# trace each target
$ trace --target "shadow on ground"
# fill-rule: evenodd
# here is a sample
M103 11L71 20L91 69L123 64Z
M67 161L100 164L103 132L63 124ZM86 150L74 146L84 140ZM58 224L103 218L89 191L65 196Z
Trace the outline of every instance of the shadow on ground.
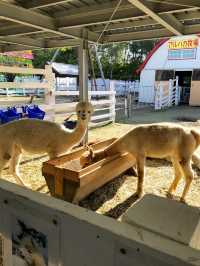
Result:
M169 108L164 110L155 111L153 107L147 107L139 109L133 109L129 117L126 117L121 114L117 114L116 117L116 122L119 123L129 124L148 123L170 122L195 122L199 120L200 120L200 107L194 107L183 105L182 106L178 106Z

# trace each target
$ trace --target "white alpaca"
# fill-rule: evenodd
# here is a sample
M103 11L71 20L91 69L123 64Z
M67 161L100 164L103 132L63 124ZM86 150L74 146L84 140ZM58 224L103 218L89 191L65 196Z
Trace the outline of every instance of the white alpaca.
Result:
M24 151L29 153L36 154L47 153L51 159L66 152L74 146L80 143L85 135L91 115L93 108L91 104L86 102L82 102L77 104L76 109L78 120L76 128L72 131L67 129L62 125L53 122L34 119L24 119L16 121L11 122L7 124L0 126L0 173L6 164L9 163L9 168L11 173L16 179L19 184L25 185L19 174L18 167L20 159L21 153Z

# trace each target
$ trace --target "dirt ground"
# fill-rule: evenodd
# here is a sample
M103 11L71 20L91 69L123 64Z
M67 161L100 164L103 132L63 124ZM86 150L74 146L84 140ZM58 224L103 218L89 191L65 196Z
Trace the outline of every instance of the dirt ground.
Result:
M92 141L110 138L115 136L118 137L122 134L133 128L135 124L150 122L171 121L179 123L189 127L195 127L200 129L200 123L198 120L200 117L200 108L184 107L177 107L164 111L156 112L151 110L150 108L140 110L136 110L132 113L131 118L120 121L118 119L118 123L108 125L97 129L93 129L89 131L89 140ZM137 177L124 174L96 191L80 203L81 206L111 217L118 218L136 201L134 194L136 190L137 181ZM170 163L164 160L156 160L153 159L147 160L146 167L145 183L144 188L145 193L151 193L165 197L170 184L173 178L173 170ZM46 182L41 174L41 169L42 163L48 158L43 156L43 157L24 155L20 169L21 174L24 180L31 189L35 190ZM187 203L190 205L200 207L200 171L194 168L195 176L187 198ZM13 176L9 175L7 168L3 172L3 178L15 183ZM177 189L176 196L180 196L184 185L183 179ZM43 193L47 192L47 187L42 190ZM189 123L185 121L189 119Z

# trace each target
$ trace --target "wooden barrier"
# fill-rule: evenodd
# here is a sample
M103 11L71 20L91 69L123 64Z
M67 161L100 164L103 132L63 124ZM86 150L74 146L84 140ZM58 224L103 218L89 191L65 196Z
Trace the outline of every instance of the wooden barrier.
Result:
M65 96L74 96L79 97L79 91L55 91L55 76L50 65L46 65L44 69L24 68L18 67L0 66L0 73L7 73L29 75L42 75L43 77L42 81L28 82L0 82L0 89L5 88L9 96L9 90L16 88L23 89L23 95L26 95L26 90L31 89L39 89L39 88L44 90L44 103L39 105L46 113L46 119L55 121L55 113L60 113L68 115L75 112L75 106L78 102L64 103L56 103L56 97ZM89 98L94 106L96 111L93 115L91 119L91 127L99 126L115 121L115 92L112 85L109 91L89 91ZM19 96L16 102L11 102L14 104L20 105ZM95 97L99 97L104 99L95 99Z
M155 196L147 195L132 207L128 211L121 222L115 220L71 204L24 188L2 180L0 180L0 234L2 238L2 252L0 252L0 257L1 265L6 266L27 265L26 260L33 263L33 256L37 254L44 266L78 266L82 265L93 266L131 266L135 265L140 266L168 266L172 265L181 266L198 266L200 261L199 238L199 209L166 199ZM29 253L27 249L31 249L30 243L34 244L34 252ZM18 260L18 264L14 263Z

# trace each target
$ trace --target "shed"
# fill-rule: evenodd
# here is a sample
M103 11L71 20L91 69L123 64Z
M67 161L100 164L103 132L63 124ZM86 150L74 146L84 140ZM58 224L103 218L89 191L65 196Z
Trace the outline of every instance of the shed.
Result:
M171 79L178 77L178 83L180 91L180 104L187 104L191 105L200 106L199 79L200 81L200 43L198 35L190 35L186 36L181 36L164 39L159 42L148 55L143 64L139 67L137 71L140 72L140 86L139 101L147 103L153 103L156 86L159 82L167 82Z

